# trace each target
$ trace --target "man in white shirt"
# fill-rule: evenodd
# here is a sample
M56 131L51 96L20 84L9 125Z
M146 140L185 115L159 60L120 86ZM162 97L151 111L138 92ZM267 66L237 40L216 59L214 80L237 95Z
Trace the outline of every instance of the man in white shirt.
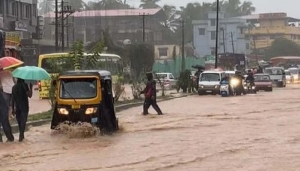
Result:
M12 91L12 87L13 87L15 83L13 78L12 76L12 72L8 70L3 70L5 71L0 71L0 79L2 86L4 99L5 99L6 104L8 107L11 106Z

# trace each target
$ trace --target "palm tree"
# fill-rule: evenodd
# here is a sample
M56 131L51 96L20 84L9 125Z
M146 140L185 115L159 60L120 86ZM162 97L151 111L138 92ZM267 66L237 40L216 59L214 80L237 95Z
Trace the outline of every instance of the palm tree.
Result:
M166 27L172 31L176 31L175 30L178 26L177 18L180 17L180 16L175 6L164 5L163 8L162 8L166 15L166 17L164 21L163 20L162 25Z
M38 5L38 9L39 15L42 15L53 11L54 9L54 5L53 1L45 0L41 0L43 1L39 1Z
M155 8L159 8L160 7L157 3L161 1L159 0L141 0L140 8L146 9Z
M74 10L80 10L87 9L88 7L88 5L82 0L64 0L64 3L70 6L72 6L70 7Z
M241 15L249 15L253 13L253 11L254 13L256 9L253 5L252 2L248 1L244 1L240 8L241 12Z
M105 10L114 9L128 9L131 7L127 4L122 2L122 0L103 0L99 2L91 2L91 0L88 4L89 7L94 10L100 10L107 9Z

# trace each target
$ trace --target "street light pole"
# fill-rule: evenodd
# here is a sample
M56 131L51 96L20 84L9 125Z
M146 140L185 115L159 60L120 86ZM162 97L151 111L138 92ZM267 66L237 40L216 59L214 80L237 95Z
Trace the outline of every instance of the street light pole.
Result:
M55 51L58 52L58 0L55 0Z
M216 12L217 10L216 21L216 40L215 44L216 42L215 47L215 68L219 67L218 66L218 47L219 31L219 0L217 0L217 7Z

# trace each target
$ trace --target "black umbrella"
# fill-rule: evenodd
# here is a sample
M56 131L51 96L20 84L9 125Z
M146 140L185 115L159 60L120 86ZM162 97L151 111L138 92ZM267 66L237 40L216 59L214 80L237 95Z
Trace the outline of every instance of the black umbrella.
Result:
M192 68L203 70L205 70L205 67L197 64L197 65L192 66Z

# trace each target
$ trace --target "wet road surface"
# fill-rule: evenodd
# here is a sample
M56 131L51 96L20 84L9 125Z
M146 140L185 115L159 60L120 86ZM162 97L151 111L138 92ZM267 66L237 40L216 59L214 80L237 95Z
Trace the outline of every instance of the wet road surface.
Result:
M95 171L99 170L116 171L180 171L184 170L193 171L231 171L235 170L252 171L268 170L277 171L283 171L296 170L300 168L300 116L299 112L300 104L300 86L294 85L286 88L276 89L272 92L260 92L256 95L250 95L239 97L222 98L218 96L192 96L159 103L165 115L161 116L155 115L152 109L150 111L151 115L145 116L140 115L141 107L130 109L119 113L122 131L112 136L102 136L85 139L69 139L64 136L51 133L49 125L32 128L26 135L27 140L23 143L5 143L0 145L0 171L12 170L33 171Z

